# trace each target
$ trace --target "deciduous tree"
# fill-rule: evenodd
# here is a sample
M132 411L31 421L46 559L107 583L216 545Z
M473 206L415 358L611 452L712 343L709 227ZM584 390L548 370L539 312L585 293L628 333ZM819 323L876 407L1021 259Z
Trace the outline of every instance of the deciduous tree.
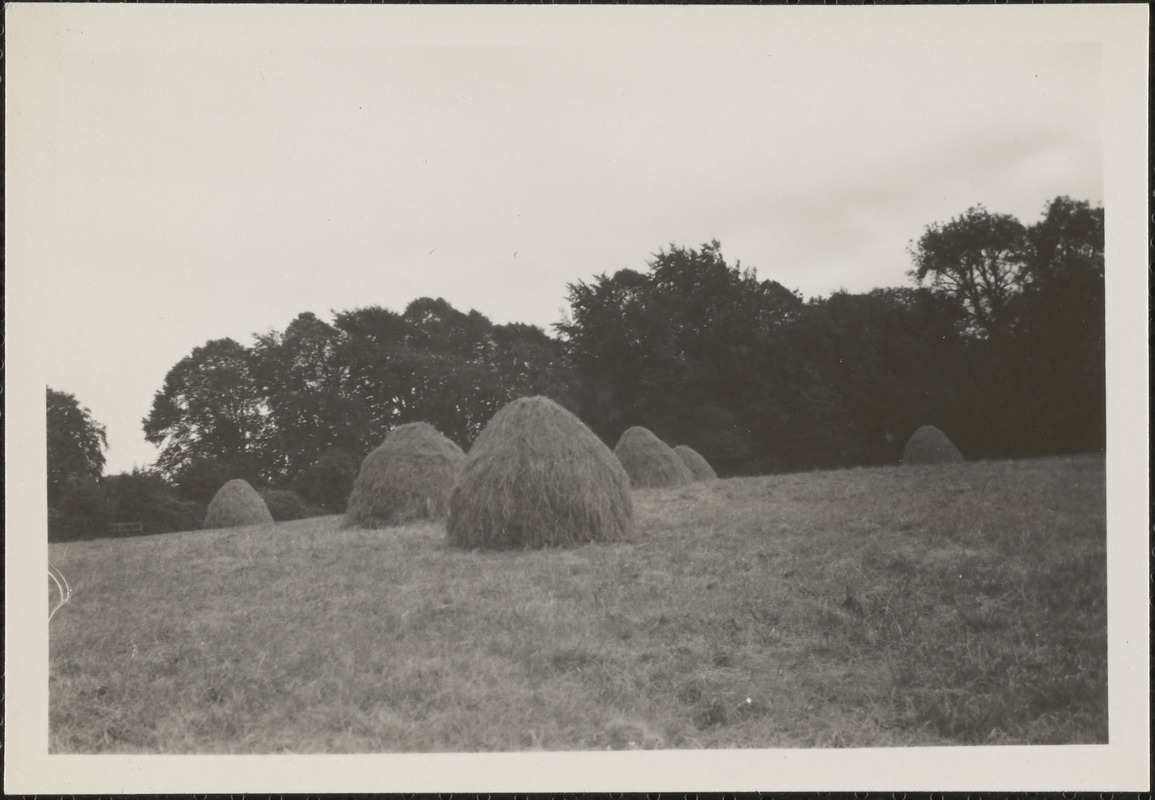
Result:
M270 472L282 478L295 476L308 466L324 451L331 448L355 449L360 444L355 422L360 418L355 410L356 398L346 391L349 367L341 358L341 331L306 311L292 321L282 333L271 331L257 337L252 350L252 376L269 412L267 440L264 455Z
M164 476L179 483L181 474L199 460L212 459L230 465L238 474L232 477L260 480L275 472L276 467L263 459L270 427L266 398L254 378L252 353L231 338L210 341L195 349L168 372L162 389L155 394L150 414L143 420L145 439L161 448L156 464Z
M1010 306L1013 298L1023 287L1029 268L1029 245L1023 225L1011 215L993 214L980 204L945 224L929 224L918 241L909 248L916 267L910 274L920 285L925 283L956 298L967 312L967 332L980 337L1006 337L1014 327Z
M773 281L758 279L755 272L726 264L717 240L695 249L673 246L652 256L647 274L626 270L569 286L570 318L556 326L565 339L581 384L581 415L605 440L613 442L630 425L642 424L662 437L688 444L711 460L746 458L785 433L789 408L805 379L781 332L802 306L800 297Z
M81 406L74 395L47 387L46 392L47 464L48 506L55 506L61 497L67 482L71 479L95 481L101 477L105 463L107 440L105 427L93 419L88 408Z

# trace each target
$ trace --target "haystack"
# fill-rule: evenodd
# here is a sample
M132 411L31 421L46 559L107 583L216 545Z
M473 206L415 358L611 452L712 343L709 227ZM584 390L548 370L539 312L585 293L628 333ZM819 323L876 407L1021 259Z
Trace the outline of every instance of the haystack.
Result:
M460 448L425 421L400 425L389 433L382 444L365 458L352 488L342 526L369 528L393 526L424 519L435 519L445 516L447 499L466 457Z
M623 433L613 451L627 473L634 488L654 488L679 486L691 483L694 479L690 470L677 453L646 428L634 425Z
M685 445L680 445L674 448L675 452L690 471L695 481L701 481L718 479L715 471L706 459L696 451Z
M541 396L514 400L495 414L472 446L469 457L449 500L448 540L451 545L470 548L532 548L612 541L624 538L633 528L633 507L627 475L609 449L579 418L550 400Z
M905 448L902 460L903 465L915 465L963 462L964 458L958 449L942 431L932 425L923 425L910 438Z
M261 524L271 524L274 520L265 502L249 483L242 479L233 479L224 484L215 494L209 505L203 526L204 529L227 528Z

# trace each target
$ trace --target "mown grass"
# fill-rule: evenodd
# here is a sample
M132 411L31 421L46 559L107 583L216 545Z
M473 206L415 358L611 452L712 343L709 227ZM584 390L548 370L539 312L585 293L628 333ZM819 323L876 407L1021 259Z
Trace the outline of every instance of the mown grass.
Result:
M443 526L425 524L390 530L341 530L337 516L267 526L51 545L51 561L66 574L76 594L50 623L50 744L52 752L355 752L858 746L1102 742L1107 738L1105 480L1102 456L1081 456L915 468L879 468L735 479L634 493L639 528L631 542L546 551L470 552L447 548Z

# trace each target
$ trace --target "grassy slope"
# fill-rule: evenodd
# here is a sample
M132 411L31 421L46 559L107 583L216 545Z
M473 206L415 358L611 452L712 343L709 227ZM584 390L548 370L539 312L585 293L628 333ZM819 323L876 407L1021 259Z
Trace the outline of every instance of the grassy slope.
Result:
M382 752L386 751L910 745L914 744L1104 742L1106 737L1105 479L1102 457L1086 456L917 468L882 468L739 479L635 493L639 529L633 543L538 552L474 553L445 548L443 527L429 524L384 531L339 530L337 516L242 529L51 545L51 559L71 581L76 594L51 622L50 725L53 752Z

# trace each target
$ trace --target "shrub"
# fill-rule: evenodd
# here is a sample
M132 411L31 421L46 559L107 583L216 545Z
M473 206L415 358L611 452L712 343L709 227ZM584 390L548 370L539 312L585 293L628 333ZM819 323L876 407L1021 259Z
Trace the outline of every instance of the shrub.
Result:
M309 505L321 507L331 513L342 513L346 510L347 504L358 470L358 461L344 449L330 448L320 454L314 462L301 471L293 485L298 495Z
M48 516L48 531L50 541L62 541L102 536L110 519L110 508L104 488L98 480L79 476L66 479L61 489L59 499Z
M622 540L633 528L633 507L627 475L606 445L578 418L549 399L540 396L515 400L497 412L476 440L449 501L448 540L451 545L472 548L531 548Z
M328 513L326 509L308 504L297 494L291 490L277 489L265 489L258 492L269 511L274 522L288 521L324 515Z
M717 478L716 472L706 459L693 449L685 445L680 445L674 448L675 452L690 471L694 479L698 481L713 480Z
M218 491L231 479L242 473L233 465L212 457L195 458L183 468L175 478L177 492L182 499L193 500L206 503L211 501Z
M233 479L219 489L209 505L203 526L205 529L238 527L261 524L271 524L273 520L268 508L259 494L244 479Z
M141 522L145 533L158 533L199 529L207 510L206 504L190 500L182 500L177 497L174 488L167 484L161 476L151 472L135 470L130 474L119 474L103 479L111 510L111 518L118 522Z
M903 454L902 461L903 465L915 465L963 462L964 458L958 449L944 433L934 426L925 425L916 430L908 441Z
M676 453L646 428L634 425L623 433L613 451L625 470L634 488L653 488L679 486L691 483L694 476Z
M445 515L448 496L466 457L462 450L428 423L416 422L399 426L390 432L383 443L366 457L353 485L343 523L347 527L387 527L422 519L439 518Z
M157 498L150 511L150 515L142 520L147 533L161 533L196 530L207 515L207 508L206 504L190 500L184 500L174 497Z

